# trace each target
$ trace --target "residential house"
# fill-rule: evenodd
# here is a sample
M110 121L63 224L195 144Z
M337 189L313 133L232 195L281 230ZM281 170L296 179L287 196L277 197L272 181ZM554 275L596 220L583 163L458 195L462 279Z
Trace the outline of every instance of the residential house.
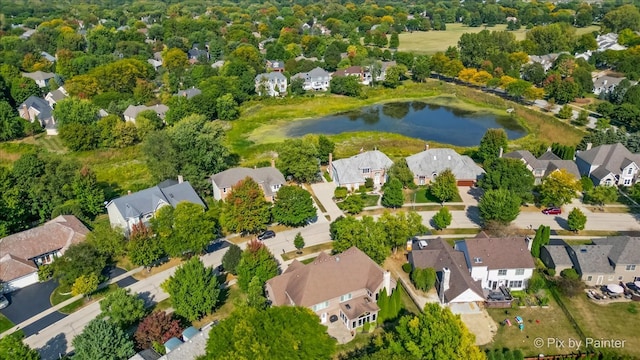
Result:
M554 61L562 54L567 52L562 52L560 53L554 53L543 55L529 55L529 64L536 63L538 63L542 65L546 73L553 65Z
M414 182L418 185L425 185L434 180L438 174L447 169L451 170L456 179L459 186L473 186L479 178L485 174L484 170L477 165L470 157L459 154L452 149L444 148L429 149L428 145L425 146L426 150L410 156L406 158L407 164L414 175Z
M225 200L228 195L231 191L233 187L246 178L250 177L259 185L263 192L267 201L274 202L277 191L286 183L284 176L278 169L273 167L251 168L238 167L229 169L213 175L210 178L213 188L213 195L215 200Z
M620 82L626 78L624 77L616 77L602 74L598 73L594 73L593 79L593 93L596 95L603 95L611 93Z
M595 185L616 185L631 186L637 182L640 168L640 154L633 154L621 143L600 145L592 149L588 144L587 150L577 152L576 157L576 163L582 176L589 176Z
M574 267L574 263L569 254L567 248L569 245L562 240L558 239L551 239L550 244L542 246L540 250L540 260L544 263L546 267L555 271L556 275L559 275L564 269L570 269Z
M30 38L36 31L35 29L23 28L25 31L25 32L21 34L19 38L23 40L26 40Z
M269 38L259 42L258 47L258 48L262 53L266 52L266 44L277 41L273 38Z
M386 78L386 73L389 67L396 66L396 61L382 61L384 62L380 62L380 67L379 71L380 71L376 76L375 81L384 81ZM369 67L367 67L364 73L364 79L363 84L367 85L370 84L373 79L371 72Z
M224 60L218 60L211 64L211 67L215 69L219 69L223 67L221 66L224 66L225 62Z
M581 276L582 281L589 286L596 286L614 283L640 281L640 237L618 236L606 238L593 239L591 244L569 246L565 245L550 245L544 246L541 252L541 258L547 266L562 262L564 257L563 250L567 253L572 262L574 268Z
M56 57L48 53L49 52L42 51L40 54L43 58L52 63L53 63L57 60Z
M163 104L157 104L152 106L138 105L129 105L125 110L123 114L125 121L130 121L135 123L135 120L139 113L149 110L155 111L160 119L164 120L166 113L169 109L169 107Z
M5 283L5 290L11 291L26 287L38 282L38 268L43 265L49 264L56 258L62 256L69 246L84 241L89 231L74 215L61 215L40 226L8 236L0 239L0 281Z
M34 121L38 120L41 126L45 128L48 135L57 135L57 126L52 112L53 110L47 101L41 98L33 96L31 96L22 103L18 109L19 116L24 119L33 123Z
M206 353L206 345L212 327L218 324L217 320L206 325L200 330L192 326L189 327L182 331L181 339L175 338L166 350L168 350L166 354L160 357L159 360L194 360L205 355Z
M188 58L192 64L199 61L209 61L210 59L210 55L208 49L208 45L205 44L205 47L201 50L199 44L195 43L190 50L187 51Z
M256 93L261 96L269 96L273 97L286 95L287 91L287 79L282 73L278 72L271 72L257 75L255 79L255 85Z
M393 164L390 158L378 150L374 150L360 153L349 158L336 160L332 160L332 153L329 157L328 171L331 178L334 181L340 186L345 187L350 190L355 190L364 185L367 178L371 178L375 187L378 188L387 182L387 171Z
M147 59L147 62L151 65L152 65L155 71L158 71L159 69L163 64L164 63L160 60L157 60L153 58L149 58L151 59Z
M494 238L489 237L483 232L477 237L455 242L455 249L464 253L467 266L474 281L480 281L483 289L497 290L501 287L507 287L512 290L521 290L526 288L528 280L532 277L535 266L531 251L532 240L527 237L516 237Z
M534 184L537 185L541 184L543 179L555 171L563 169L574 176L577 180L581 178L580 173L576 164L573 160L563 160L552 152L549 147L544 154L537 158L527 150L520 150L511 152L504 155L505 158L511 158L521 160L526 166L529 171L531 171L534 176L535 180Z
M51 91L46 94L45 99L49 104L50 108L54 108L55 104L60 101L68 97L69 96L66 90L62 86L57 89Z
M331 256L323 252L312 262L306 265L295 259L284 273L271 279L266 282L265 291L268 299L273 306L301 306L309 308L319 316L321 323L325 324L329 321L333 322L336 317L344 324L347 329L352 330L369 323L377 320L379 308L376 303L379 293L384 288L389 295L395 288L395 282L391 277L390 272L384 270L359 249L354 246L342 253Z
M444 304L481 302L485 300L480 281L472 279L465 257L464 253L455 249L440 237L435 239L421 240L427 244L417 248L413 248L409 254L408 259L413 268L433 268L436 272L437 277L435 289L438 293L440 302Z
M267 72L279 72L281 73L285 71L285 65L283 61L275 60L267 60L266 62L266 66Z
M597 35L596 42L598 47L596 51L601 52L608 50L619 51L627 49L627 47L619 44L618 41L618 34L614 33L609 33L605 34Z
M23 71L22 76L33 79L40 88L44 88L44 87L48 86L48 82L56 77L54 73L45 72L41 71L37 71L35 72L28 73L24 72Z
M360 66L352 66L345 69L338 70L331 75L334 77L338 77L353 76L358 78L358 81L362 83L365 79L364 75L364 71L362 67Z
M160 208L164 206L171 206L175 208L179 202L184 201L200 205L204 208L207 207L192 187L188 181L183 181L180 175L178 181L172 180L166 180L156 186L133 193L129 192L127 195L113 199L106 204L106 207L112 228L121 228L128 237L134 225L141 223L148 224L149 221Z
M202 91L197 88L193 87L185 90L180 90L173 96L180 96L185 97L188 99L190 99L198 95L202 94Z
M304 80L303 86L304 90L326 91L329 89L331 77L331 74L325 70L319 67L317 67L306 73L300 73L296 74L291 77L291 81L299 78Z

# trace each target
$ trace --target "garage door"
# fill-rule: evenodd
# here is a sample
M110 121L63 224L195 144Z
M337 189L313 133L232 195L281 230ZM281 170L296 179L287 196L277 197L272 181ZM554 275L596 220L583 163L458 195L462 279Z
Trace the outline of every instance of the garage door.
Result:
M10 292L36 283L38 282L38 274L39 273L35 272L33 273L14 280L7 282L6 286L6 290Z
M458 186L474 186L474 183L476 183L472 180L458 180L457 183Z

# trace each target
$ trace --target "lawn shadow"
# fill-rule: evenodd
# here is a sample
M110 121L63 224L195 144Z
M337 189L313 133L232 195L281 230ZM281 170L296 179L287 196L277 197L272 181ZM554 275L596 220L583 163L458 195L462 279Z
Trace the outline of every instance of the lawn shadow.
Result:
M64 333L60 333L52 338L42 347L36 350L40 353L42 359L57 359L61 358L66 354L68 346L68 342Z

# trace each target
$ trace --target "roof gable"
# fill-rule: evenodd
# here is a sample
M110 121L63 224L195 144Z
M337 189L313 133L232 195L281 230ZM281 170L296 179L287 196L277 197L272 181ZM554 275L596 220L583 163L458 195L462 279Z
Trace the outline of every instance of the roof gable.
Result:
M424 150L417 154L412 155L406 158L408 166L415 176L421 176L432 177L434 173L438 174L449 168L457 179L476 179L486 172L478 166L470 157L459 154L452 149L442 148Z
M242 167L236 167L218 173L211 176L211 180L218 188L231 188L243 180L248 177L252 178L255 182L262 186L266 196L270 196L274 193L271 188L274 185L282 185L286 183L285 179L281 172L276 167L264 167L255 169Z
M486 266L489 270L504 269L535 268L534 261L527 244L527 240L522 237L500 238L476 238L464 240L468 258L471 267L475 266ZM473 259L479 259L480 262L476 263Z

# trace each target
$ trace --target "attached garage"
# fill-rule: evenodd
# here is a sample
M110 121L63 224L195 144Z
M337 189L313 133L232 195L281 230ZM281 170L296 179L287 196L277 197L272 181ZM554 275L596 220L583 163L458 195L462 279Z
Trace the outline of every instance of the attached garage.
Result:
M17 290L28 286L36 283L39 281L37 272L35 272L25 276L12 280L6 283L5 291L9 292Z
M457 180L457 186L470 186L470 187L475 185L475 181L473 180Z

